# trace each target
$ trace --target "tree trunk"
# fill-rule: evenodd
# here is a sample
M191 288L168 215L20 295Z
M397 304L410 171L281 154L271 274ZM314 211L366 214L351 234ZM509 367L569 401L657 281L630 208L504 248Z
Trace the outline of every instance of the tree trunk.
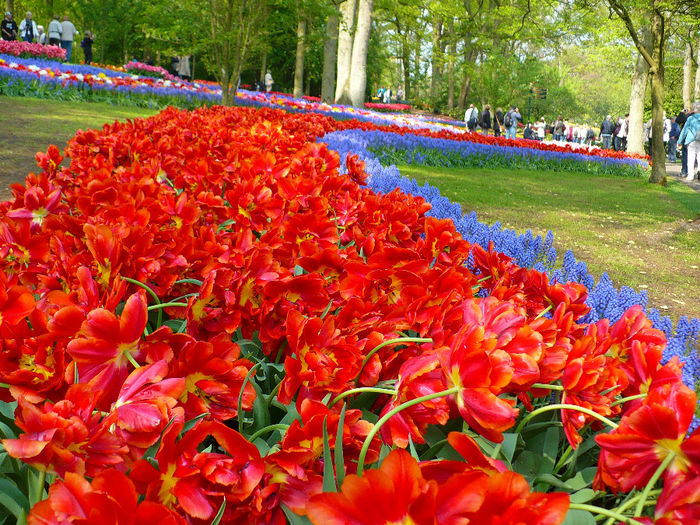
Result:
M696 101L700 100L700 38L696 43L697 52L696 69L694 91L694 95L693 100Z
M5 3L6 7L6 11L8 11L14 14L15 14L14 1L15 0L6 0ZM3 17L4 19L4 15L3 13Z
M442 58L440 50L440 41L442 34L442 21L440 16L436 15L433 23L432 46L432 63L431 67L432 71L431 78L430 93L431 105L435 111L437 104L437 97L438 87L441 82L441 78Z
M266 42L263 47L263 53L261 63L261 67L260 72L259 81L262 85L264 82L264 78L266 73L267 67L267 65L268 47Z
M340 4L340 14L341 12L338 42L337 74L335 90L335 102L342 104L350 104L350 99L349 93L350 89L349 83L351 68L353 46L353 42L355 31L355 20L357 0L346 0Z
M295 98L300 98L303 96L304 88L304 62L305 52L306 30L307 24L304 15L300 12L297 30L297 37L296 60L294 79L294 89L293 94Z
M449 48L448 61L448 110L451 112L454 108L454 94L455 80L454 69L456 53L456 40L454 32L454 19L450 18L448 25Z
M654 183L663 183L666 177L665 160L665 150L663 140L664 117L663 113L664 93L664 62L665 34L664 19L658 10L655 10L652 20L652 38L654 49L652 57L654 62L650 66L652 113L652 139L651 143L652 169L649 182Z
M692 66L693 62L692 57L692 47L689 41L686 44L683 68L683 83L682 88L683 108L689 108L692 102L691 96L692 92Z
M467 100L469 96L471 84L471 78L469 74L465 73L464 79L461 88L458 100L458 112L464 112L466 105Z
M329 103L333 102L335 93L336 61L338 48L339 26L339 16L336 10L328 15L326 27L326 34L324 42L324 61L322 77L322 88L321 97L323 102Z
M402 42L402 54L401 58L403 67L404 85L405 98L410 101L413 96L412 88L410 74L410 50L407 39L403 37Z
M649 65L641 54L639 54L635 65L635 69L632 80L630 100L627 152L640 154L644 154L643 137L644 104L648 80ZM648 31L643 31L641 35L642 43L647 50L651 52L651 38Z
M359 0L357 18L357 26L353 42L350 84L350 98L353 106L362 108L365 100L367 72L366 69L367 55L371 30L373 4L373 0Z

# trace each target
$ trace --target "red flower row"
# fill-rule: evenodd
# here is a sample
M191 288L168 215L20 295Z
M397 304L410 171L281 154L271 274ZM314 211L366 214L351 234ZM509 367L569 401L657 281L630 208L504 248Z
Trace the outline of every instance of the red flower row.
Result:
M616 323L579 324L587 310L583 285L551 283L544 273L518 267L505 256L464 242L451 222L427 217L425 201L396 192L378 196L363 186L364 165L349 157L347 177L338 173L339 157L314 140L332 130L370 125L319 116L216 107L188 113L169 109L158 116L79 133L65 150L71 164L65 169L56 147L36 156L42 172L13 187L14 200L0 205L0 281L0 380L19 403L16 416L22 436L2 442L11 456L64 478L52 486L49 499L33 509L29 523L50 523L100 512L120 523L140 523L157 518L173 523L210 521L226 500L222 523L284 523L282 505L317 522L384 523L411 519L418 523L486 522L480 516L501 516L499 523L561 523L568 507L568 496L531 494L524 479L475 453L461 436L452 444L470 463L417 463L397 451L378 470L346 479L341 496L322 495L324 428L332 451L343 449L344 470L353 473L378 460L381 442L360 410L346 410L341 423L341 404L330 401L355 388L395 384L394 395L379 395L375 410L383 415L408 403L380 429L384 443L401 447L423 442L428 425L463 419L471 429L496 442L515 424L520 412L550 393L546 385L561 382L563 427L572 446L603 417L623 416L618 428L597 438L603 450L596 487L624 491L645 486L661 463L668 462L661 518L696 511L700 495L700 434L685 439L696 395L681 384L679 363L659 364L665 340L637 307ZM274 450L264 455L246 439L244 412L260 409L260 403L297 412ZM284 376L272 392L262 392L251 377L263 362L282 362ZM388 497L375 519L356 521L357 508L378 492ZM241 347L258 343L261 353L241 355ZM642 394L648 397L618 405L617 397ZM407 331L421 339L397 344ZM118 484L119 495L105 489Z

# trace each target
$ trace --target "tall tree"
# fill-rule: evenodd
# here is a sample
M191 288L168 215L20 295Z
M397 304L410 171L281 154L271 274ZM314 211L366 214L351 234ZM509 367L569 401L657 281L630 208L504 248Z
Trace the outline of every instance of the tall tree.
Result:
M365 99L367 73L366 69L367 61L367 55L371 30L373 5L373 0L359 0L357 12L357 25L353 41L350 84L350 90L349 94L352 105L356 107L362 107Z
M303 11L298 13L297 32L297 39L296 56L294 80L294 88L293 93L296 98L302 98L304 91L304 63L306 47L307 29L307 24L306 15Z
M692 46L690 41L687 41L685 47L683 69L683 84L682 88L683 106L685 108L689 108L692 101L692 72L693 65Z
M649 73L649 65L642 54L638 53L631 86L629 117L627 144L627 152L632 153L641 154L645 154L643 139L644 107L648 83ZM642 44L649 53L651 50L651 37L649 31L642 29L640 38Z
M698 39L696 43L697 54L696 65L696 70L694 88L694 97L693 97L695 101L700 100L700 39Z
M326 31L324 41L324 60L322 78L322 86L321 97L323 102L332 103L334 99L336 76L336 64L339 34L339 14L335 0L332 0L326 23Z
M355 29L355 24L357 0L345 0L340 5L340 24L338 40L338 48L337 71L335 94L335 102L342 104L350 104L350 77Z

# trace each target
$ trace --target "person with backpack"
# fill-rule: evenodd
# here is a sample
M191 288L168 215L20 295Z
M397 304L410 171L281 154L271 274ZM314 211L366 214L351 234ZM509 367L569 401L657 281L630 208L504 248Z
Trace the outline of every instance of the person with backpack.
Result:
M494 136L500 137L504 128L504 117L502 108L497 108L494 117L493 122Z
M553 141L563 141L564 139L565 127L563 119L561 115L559 115L556 120L553 127Z
M479 112L474 104L470 104L470 107L466 110L464 119L467 125L469 131L471 132L475 131L477 124L479 116Z
M694 180L697 168L700 167L700 102L695 101L692 108L693 114L687 117L679 138L679 143L687 147L687 166L688 168L686 180L690 181Z
M611 115L608 115L601 125L599 136L602 140L602 149L610 149L611 143L612 138L615 127L611 119Z
M83 48L85 59L85 64L89 66L92 61L92 54L93 36L91 31L86 31L85 36L79 45Z
M522 120L522 117L517 107L513 105L510 111L505 115L504 120L504 125L506 128L506 138L516 139L516 137L518 122Z
M482 129L482 133L485 135L489 135L489 129L491 129L491 113L490 111L491 107L487 104L484 108L483 112L481 114L480 123L479 123Z

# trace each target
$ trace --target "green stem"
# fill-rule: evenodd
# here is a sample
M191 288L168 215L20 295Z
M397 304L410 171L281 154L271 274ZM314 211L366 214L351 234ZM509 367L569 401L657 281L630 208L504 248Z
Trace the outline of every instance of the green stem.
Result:
M279 423L281 424L276 424L270 425L260 429L246 439L252 443L256 439L267 432L271 432L277 430L284 430L286 431L289 427L289 425Z
M364 469L364 461L371 442L384 424L392 417L401 411L405 409L430 400L448 396L459 392L461 387L452 387L452 388L439 392L413 399L403 403L391 410L381 418L377 422L367 436L364 442L358 458L357 476L361 476Z
M549 306L542 311L536 316L534 320L536 320L540 318L545 314L552 309L552 305L550 304Z
M169 302L167 303L161 303L154 305L148 306L147 309L148 311L159 310L168 307L187 307L189 303L179 302Z
M125 355L127 359L136 369L140 368L141 365L138 363L130 352L125 352Z
M357 393L367 392L371 392L391 395L394 396L398 393L393 389L388 389L373 387L359 387L344 392L335 397L328 405L329 408L333 406L337 402L344 398Z
M648 393L642 393L640 394L634 395L619 399L611 404L611 407L626 403L626 402L647 397Z
M560 385L546 384L538 383L532 384L532 388L543 389L551 390L556 391L563 391L564 387Z
M569 510L581 510L612 518L628 525L644 525L643 523L635 519L611 510L591 505L574 503L570 503Z
M125 277L122 277L122 279L128 282L138 286L144 289L151 295L154 300L156 304L160 304L161 302L158 296L150 287L145 284L133 279ZM159 328L162 324L162 311L158 311L157 325Z
M616 508L616 512L622 513L635 504L641 497L641 493L632 497ZM614 525L615 519L611 517L606 521L604 525ZM659 490L655 490L650 493L650 495L657 496L663 491ZM654 502L647 502L647 505L652 503Z
M434 339L430 338L408 337L402 337L389 340L383 342L378 345L368 353L363 362L354 381L358 380L365 366L373 355L383 348L387 346L392 344L413 342L420 343L432 343Z
M0 388L8 388L8 389L12 386L6 383L0 383Z
M522 429L529 420L545 412L553 410L571 410L578 411L591 416L614 429L618 427L618 425L612 421L604 417L589 409L570 404L553 404L536 409L525 417L518 426L515 432L518 435L522 430Z
M554 468L553 473L556 473L562 468L573 451L573 448L569 445L562 455L558 462L557 463Z
M645 487L637 504L635 510L635 515L640 516L647 499L654 486L663 473L676 457L676 452L670 450L670 452L654 473Z

